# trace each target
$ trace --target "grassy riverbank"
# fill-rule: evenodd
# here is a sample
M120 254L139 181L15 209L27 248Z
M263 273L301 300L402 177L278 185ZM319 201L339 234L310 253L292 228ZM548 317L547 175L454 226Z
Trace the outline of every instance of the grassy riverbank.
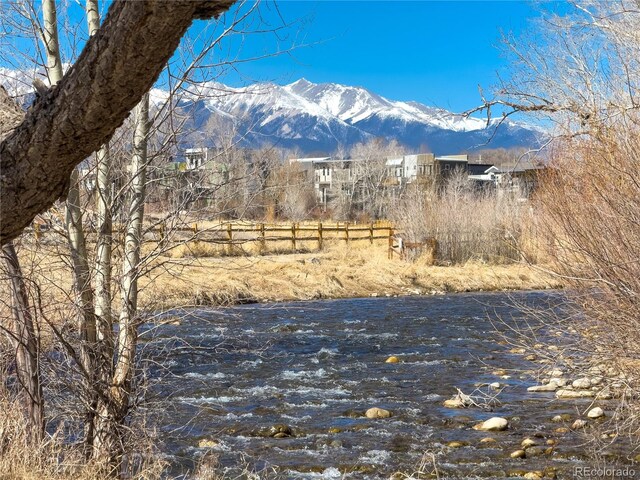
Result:
M388 259L386 247L380 245L347 247L336 245L321 252L297 254L238 257L215 257L197 258L166 265L162 273L147 281L141 293L147 308L167 308L185 305L220 305L256 301L276 301L397 295L433 294L447 292L521 290L558 288L563 285L538 269L521 264L490 264L475 262L451 266L432 266L426 261L407 262L396 258Z

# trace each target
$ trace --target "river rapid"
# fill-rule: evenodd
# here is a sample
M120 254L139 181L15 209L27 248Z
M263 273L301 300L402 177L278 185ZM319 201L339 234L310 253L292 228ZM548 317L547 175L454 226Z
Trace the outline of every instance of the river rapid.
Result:
M535 370L541 366L509 351L499 335L524 319L512 301L546 308L563 302L558 292L530 292L513 294L460 294L420 297L331 300L196 309L181 313L180 324L153 326L142 333L144 355L148 360L148 376L153 399L162 406L160 414L152 413L159 429L160 447L171 464L171 476L182 476L207 455L217 457L220 467L232 473L239 463L248 463L256 470L275 465L283 478L389 478L395 471L412 472L424 457L429 472L437 468L440 478L515 478L529 471L554 471L558 478L572 478L575 466L595 466L593 456L579 432L558 433L554 430L563 425L549 421L554 415L569 414L574 420L590 400L556 400L554 393L528 393L525 388L535 384ZM441 404L456 393L456 387L466 393L493 396L499 392L491 410L481 408L447 409ZM551 452L532 458L514 459L509 456L528 436L547 449L546 440L558 441ZM494 415L509 419L507 431L490 433L473 430L471 426ZM373 406L391 411L391 419L368 419L362 415ZM620 460L626 453L627 446L616 444L602 457ZM446 446L455 440L463 443L458 449ZM399 363L385 363L389 356L397 356ZM497 392L486 384L501 383ZM496 443L479 442L490 435ZM167 318L176 316L180 312L167 312Z

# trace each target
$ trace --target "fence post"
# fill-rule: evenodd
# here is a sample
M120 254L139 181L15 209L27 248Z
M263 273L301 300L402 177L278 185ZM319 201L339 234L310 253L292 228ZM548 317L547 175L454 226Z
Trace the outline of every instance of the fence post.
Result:
M346 222L345 227L345 239L348 246L349 243L349 222Z
M296 251L296 224L297 223L293 222L291 227L292 237L291 242L292 240L292 248L295 253Z
M34 228L33 228L35 239L36 245L40 245L41 236L42 236L40 225L41 224L35 223L34 224Z
M373 245L374 241L374 225L372 221L370 224L370 234L369 238L370 240L370 244Z
M322 222L319 222L318 225L318 245L320 252L323 248L323 227Z
M266 249L265 226L263 222L260 225L260 253L264 254L266 251Z
M394 230L391 228L389 228L388 248L388 259L392 260L393 258L393 240Z
M166 225L165 221L162 221L159 226L160 241L158 242L162 245L164 245L166 237Z
M228 254L232 256L233 250L233 239L232 224L228 222L227 226L228 246Z

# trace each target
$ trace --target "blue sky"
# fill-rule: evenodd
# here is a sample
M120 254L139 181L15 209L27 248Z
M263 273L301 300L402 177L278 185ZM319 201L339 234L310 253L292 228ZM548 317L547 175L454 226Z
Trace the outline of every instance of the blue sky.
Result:
M277 8L270 6L262 10L262 18L273 25L280 24L280 18L295 24L279 34L280 40L276 42L273 37L248 36L243 43L243 56L264 54L274 50L278 42L283 47L292 42L302 45L288 54L244 64L221 81L235 86L254 81L272 81L283 84L304 77L313 82L331 82L362 86L393 100L412 100L461 112L479 104L478 83L488 90L496 83L497 73L506 74L509 66L499 47L502 32L518 35L540 14L538 4L521 1L338 1L280 1ZM555 3L546 3L545 8L554 7Z
M499 46L502 32L518 35L540 16L540 3L520 1L357 1L280 0L262 2L257 15L253 15L243 24L247 31L262 31L251 35L239 31L225 42L205 64L228 58L247 58L268 56L260 60L237 64L220 76L208 72L203 78L216 79L232 86L240 86L257 81L271 81L281 84L289 83L303 77L312 82L333 82L363 87L394 100L413 100L459 112L469 109L479 104L478 84L488 91L496 84L498 73L508 77L508 61L501 53ZM78 54L83 42L65 42L63 38L74 38L77 28L83 33L75 38L85 39L84 0L58 0L58 4L64 61L71 60ZM197 52L206 33L215 33L222 25L205 27L205 22L197 22L188 34ZM31 42L15 38L12 45L4 43L3 48L25 49ZM561 2L544 2L544 9L561 9ZM270 55L279 49L288 50L293 45L294 49L280 55ZM247 2L239 11L250 9L254 2ZM101 1L102 8L105 12L111 1ZM226 15L226 24L233 17L233 13Z

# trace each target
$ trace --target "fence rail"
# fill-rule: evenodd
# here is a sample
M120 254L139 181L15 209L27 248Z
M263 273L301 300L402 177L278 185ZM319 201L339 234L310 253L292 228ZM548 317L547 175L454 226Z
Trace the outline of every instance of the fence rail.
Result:
M167 242L171 243L196 242L231 247L254 243L258 245L262 251L266 251L269 243L289 242L291 250L297 251L303 247L308 248L309 243L316 243L319 250L323 249L325 242L334 242L338 241L347 243L366 241L372 244L377 240L388 240L391 247L395 231L393 225L373 223L366 224L336 223L326 224L322 222L312 223L293 223L286 225L280 224L223 222L211 225L211 221L170 227L161 222L147 226L144 232L145 240L153 242ZM37 241L56 228L49 228L45 225L34 224L32 231ZM121 225L114 225L112 231L116 235L125 234L125 227ZM89 239L97 232L89 227L86 231Z
M292 250L296 251L304 244L308 246L308 242L315 242L320 250L324 248L324 243L328 241L343 241L348 244L355 241L368 241L371 245L376 240L390 239L394 234L394 228L389 225L378 225L373 223L366 225L359 224L353 225L348 223L327 225L320 222L316 224L305 224L293 223L289 225L278 225L262 223L250 224L244 224L224 223L205 227L196 223L188 227L184 226L172 230L175 232L188 235L190 241L218 244L231 246L240 245L251 242L260 244L262 248L266 250L266 244L274 242L289 242ZM153 235L155 241L163 241L167 229L160 227L149 230L148 233Z

